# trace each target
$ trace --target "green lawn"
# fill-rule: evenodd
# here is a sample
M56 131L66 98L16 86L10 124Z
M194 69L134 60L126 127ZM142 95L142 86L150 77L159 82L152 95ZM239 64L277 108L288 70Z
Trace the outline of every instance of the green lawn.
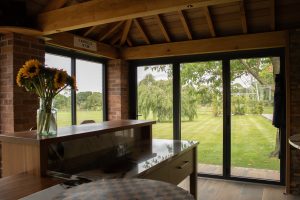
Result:
M97 122L101 122L103 118L102 115L102 111L77 111L77 124L79 124L84 120L94 120ZM57 117L58 119L58 127L70 126L71 124L71 112L65 111L58 111Z
M232 153L232 161L233 166L242 167L260 168L265 169L279 170L279 159L275 158L270 158L269 154L273 151L275 146L276 130L272 125L270 121L259 115L245 115L241 116L232 116L232 125L231 129L232 133L232 145L231 149ZM223 129L222 125L223 121L222 117L213 117L209 110L201 110L202 115L198 113L198 118L191 122L183 121L181 125L182 131L182 139L199 141L200 143L198 147L198 162L208 164L222 164L222 142L223 138L222 129ZM166 122L162 123L158 123L153 126L153 138L172 139L172 128L173 126L171 122ZM99 111L79 111L77 113L79 122L85 119L93 119L98 122L102 120L102 118ZM71 125L70 112L58 112L58 126Z

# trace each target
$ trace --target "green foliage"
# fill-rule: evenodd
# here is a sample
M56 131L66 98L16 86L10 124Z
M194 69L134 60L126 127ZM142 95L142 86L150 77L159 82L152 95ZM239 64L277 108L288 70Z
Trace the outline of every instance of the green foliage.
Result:
M212 100L212 113L214 117L217 117L222 115L223 108L223 104L221 96L215 95L214 96Z
M70 101L70 97L64 96L66 95L58 94L57 94L54 99L54 107L60 110L66 111L70 109L71 106Z
M263 104L268 105L272 105L272 96L270 93L272 89L273 79L273 70L271 58L255 58L251 59L241 59L231 60L230 66L231 90L232 112L234 115L257 114L263 113ZM213 116L217 117L222 115L223 107L222 65L221 61L204 62L186 63L181 64L181 70L180 74L181 80L181 118L193 121L197 116L197 107L206 106L212 107ZM151 114L157 121L168 121L172 120L172 67L169 65L144 66L144 70L150 69L154 72L166 72L168 80L156 80L152 74L147 74L144 79L140 81L138 91L138 110L146 120Z
M149 74L139 83L138 100L138 108L139 112L143 115L146 120L149 115L151 111L153 115L157 121L168 121L172 120L172 111L173 107L172 98L172 84L171 80L163 80L155 81L153 75Z
M264 110L263 102L262 101L250 100L249 102L248 100L247 106L249 107L248 109L248 113L255 114L262 114Z
M98 111L102 110L102 94L99 92L93 92L89 91L87 92L80 92L76 94L76 100L77 104L76 105L78 110L83 110ZM55 96L54 105L55 108L62 111L67 111L71 110L71 99L70 95L67 95L59 94Z
M197 116L198 97L197 96L195 93L194 89L190 86L187 86L182 88L181 99L181 112L182 118L186 118L190 121L193 121Z
M102 110L102 94L98 92L94 92L89 96L88 96L86 100L86 104L87 110L99 111Z
M233 96L231 100L232 102L232 114L237 115L245 115L246 111L246 100L244 96Z

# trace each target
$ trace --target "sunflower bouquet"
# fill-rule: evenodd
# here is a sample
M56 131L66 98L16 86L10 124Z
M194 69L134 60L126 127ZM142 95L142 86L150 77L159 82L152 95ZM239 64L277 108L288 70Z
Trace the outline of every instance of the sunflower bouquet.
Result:
M33 59L25 62L25 64L20 68L16 78L17 86L24 87L27 91L35 93L39 96L40 100L40 107L37 112L37 132L42 135L51 135L56 134L57 130L56 115L56 111L52 107L53 99L58 93L64 89L69 86L73 89L76 89L76 83L75 78L68 75L66 71L53 68L46 67L37 60Z

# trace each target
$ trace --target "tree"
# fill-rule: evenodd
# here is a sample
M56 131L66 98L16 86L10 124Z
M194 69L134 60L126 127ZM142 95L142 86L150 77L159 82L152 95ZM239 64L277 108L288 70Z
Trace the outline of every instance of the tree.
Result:
M88 96L92 95L92 92L91 91L88 91L84 92L80 92L76 94L76 102L78 109L87 109L86 101L88 97Z
M66 110L70 109L70 97L64 96L66 95L58 94L55 96L54 103L54 107L60 110Z
M87 97L86 102L86 106L87 110L99 111L102 110L102 94L99 92L93 92L92 94Z

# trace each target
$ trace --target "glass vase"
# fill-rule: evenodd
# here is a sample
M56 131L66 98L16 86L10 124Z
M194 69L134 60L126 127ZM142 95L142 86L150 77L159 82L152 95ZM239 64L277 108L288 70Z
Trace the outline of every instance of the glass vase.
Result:
M38 110L37 111L37 133L42 136L52 136L57 134L57 111L54 107L53 109L53 99L41 98L40 99L40 106Z

